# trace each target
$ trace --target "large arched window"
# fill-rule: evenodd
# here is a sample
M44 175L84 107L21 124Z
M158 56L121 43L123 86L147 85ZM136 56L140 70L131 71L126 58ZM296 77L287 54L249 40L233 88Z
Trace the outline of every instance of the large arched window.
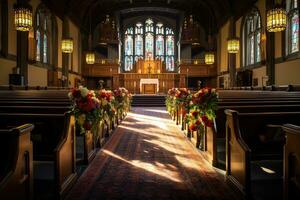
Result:
M287 3L288 20L287 33L287 43L286 41L287 47L287 54L291 54L299 51L299 17L298 4L298 0L288 0Z
M250 14L246 16L244 23L243 32L244 33L243 38L243 45L244 47L243 52L244 62L244 66L251 65L258 63L261 61L261 51L260 47L261 35L261 20L260 15L258 10L254 9Z
M49 10L44 5L40 5L37 10L36 14L35 25L36 48L36 61L43 63L51 64L50 63L50 53L52 48L50 44L51 39L52 35L52 16Z
M131 71L133 68L133 64L139 60L137 59L159 59L165 62L167 71L175 71L175 37L174 32L171 27L166 27L163 23L159 22L155 22L150 18L143 22L145 23L139 22L133 26L125 29L124 40L124 71Z

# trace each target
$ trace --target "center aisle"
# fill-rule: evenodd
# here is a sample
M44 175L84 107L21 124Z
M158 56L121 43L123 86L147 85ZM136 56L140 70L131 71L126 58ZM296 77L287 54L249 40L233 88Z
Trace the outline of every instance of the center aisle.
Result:
M224 182L224 177L214 170L212 166L207 163L181 132L179 128L171 120L164 108L133 108L131 112L117 129L110 140L97 155L94 160L82 175L72 190L68 199L73 200L80 199L125 199L129 200L138 199L144 200L151 199L155 200L160 199L166 200L171 199L226 199L231 200L235 199L234 194Z

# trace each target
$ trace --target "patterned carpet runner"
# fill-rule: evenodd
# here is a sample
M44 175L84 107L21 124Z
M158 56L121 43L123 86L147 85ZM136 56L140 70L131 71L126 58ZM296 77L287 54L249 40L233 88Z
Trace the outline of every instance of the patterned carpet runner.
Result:
M68 197L69 200L83 200L87 199L94 200L116 199L129 200L141 199L142 200L166 200L170 199L174 200L205 199L226 199L231 200L235 199L234 193L230 189L224 182L224 176L219 173L209 164L202 157L181 132L180 130L171 120L164 108L144 108L138 107L133 109L122 123L116 130L112 137L97 155L95 159L81 176Z

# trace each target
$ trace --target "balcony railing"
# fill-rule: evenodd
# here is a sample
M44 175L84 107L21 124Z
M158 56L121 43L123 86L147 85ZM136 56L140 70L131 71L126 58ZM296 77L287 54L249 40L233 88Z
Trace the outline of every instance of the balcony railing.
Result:
M205 64L205 60L203 59L182 59L177 63L180 65L188 64L192 65L190 64L195 65Z
M120 64L120 61L117 59L96 59L95 62L95 64L109 65L107 64L111 65L109 64L118 65Z

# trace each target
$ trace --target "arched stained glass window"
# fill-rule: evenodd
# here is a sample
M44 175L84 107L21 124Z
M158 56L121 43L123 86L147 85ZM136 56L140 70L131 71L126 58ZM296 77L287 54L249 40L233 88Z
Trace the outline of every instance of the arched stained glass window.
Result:
M133 66L133 35L133 28L128 28L125 34L125 71L129 71L132 70Z
M144 44L142 43L144 42L143 37L143 27L142 23L137 23L135 29L135 61L137 61L139 59L143 59L143 53L144 55L143 48Z
M261 43L260 44L261 38L261 19L258 10L254 9L249 15L247 15L245 20L244 27L244 32L243 41L244 47L243 51L245 60L244 61L244 66L251 65L257 63L261 61L261 51L260 47Z
M287 54L291 54L299 51L299 17L298 4L298 0L291 0L287 1L288 22L287 34Z
M156 59L160 59L160 60L164 61L164 53L165 55L164 48L165 50L164 45L164 27L162 23L158 23L156 26Z
M172 28L166 27L163 23L159 22L155 22L151 19L147 19L144 23L140 22L137 23L132 26L125 29L124 40L124 71L132 71L134 63L141 59L148 59L153 60L154 58L162 60L166 65L166 71L175 71L175 36Z
M36 33L36 61L39 61L40 63L41 59L40 57L41 55L41 48L40 50L41 44L41 35L39 30L37 30Z
M175 67L174 59L175 49L175 42L174 33L171 28L166 28L166 70L169 71L174 71Z
M52 25L51 14L49 10L42 4L38 7L37 11L35 25L36 48L36 61L44 63L50 63L50 37L52 33Z
M146 22L145 40L145 55L146 59L153 59L154 55L154 35L153 24L154 24L152 20L150 19L149 18Z

